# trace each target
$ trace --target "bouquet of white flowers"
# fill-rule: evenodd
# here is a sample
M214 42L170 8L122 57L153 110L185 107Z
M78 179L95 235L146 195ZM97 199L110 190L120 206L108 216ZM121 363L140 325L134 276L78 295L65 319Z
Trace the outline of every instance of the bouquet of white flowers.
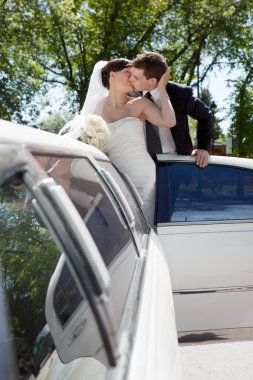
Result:
M84 123L84 127L81 132L80 139L83 142L96 147L101 150L103 150L109 142L110 138L110 132L106 123L104 119L101 117L97 115L93 114L90 114L85 117Z
M61 135L65 132L67 136L77 139L83 142L96 147L101 150L103 150L109 142L110 138L110 132L106 123L104 119L96 114L90 114L86 116L81 115L77 115L74 119L68 122L60 132ZM67 129L69 131L66 133Z

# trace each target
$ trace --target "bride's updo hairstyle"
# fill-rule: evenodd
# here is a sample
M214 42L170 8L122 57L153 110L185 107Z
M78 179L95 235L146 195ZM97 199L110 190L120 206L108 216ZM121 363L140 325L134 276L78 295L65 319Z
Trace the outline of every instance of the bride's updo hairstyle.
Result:
M132 65L130 60L123 58L118 58L110 61L103 67L101 71L102 81L103 86L107 88L109 91L109 84L110 72L118 72L124 69L124 68L131 67Z

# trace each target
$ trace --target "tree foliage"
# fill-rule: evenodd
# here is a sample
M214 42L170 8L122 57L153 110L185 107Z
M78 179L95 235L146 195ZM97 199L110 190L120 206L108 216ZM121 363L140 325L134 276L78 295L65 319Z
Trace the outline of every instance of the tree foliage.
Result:
M216 0L212 2L205 0L182 0L175 2L171 0L89 0L85 1L65 0L4 0L2 4L0 15L3 27L2 41L0 49L2 58L0 69L1 75L5 80L1 96L3 105L0 111L2 117L10 117L13 111L19 112L25 101L29 101L39 88L42 90L59 83L68 90L72 100L73 109L80 108L84 100L91 72L95 62L99 60L122 56L132 58L138 53L146 49L160 52L165 55L173 73L173 79L188 84L196 85L196 81L203 82L208 72L216 66L228 65L232 67L241 67L247 72L252 65L252 10L253 0L241 0L239 6L235 6L238 2L227 0ZM200 66L200 77L196 78L196 66ZM9 93L15 93L12 98Z
M218 140L224 142L225 137L222 130L220 126L220 122L223 121L217 117L217 108L213 109L212 107L212 103L213 101L215 105L215 98L214 100L210 92L207 88L206 88L202 90L200 94L200 98L211 110L213 114L213 139L214 141L212 142L217 142Z
M231 104L232 123L229 131L232 137L233 145L233 151L236 156L253 158L253 106L252 108L253 100L253 89L251 84L252 80L252 68L246 77L247 78L241 78L236 82L235 87L236 89L233 101Z
M40 129L48 131L54 133L59 133L59 132L63 125L67 123L67 121L68 121L73 118L73 115L64 111L60 112L56 112L51 115L49 115L41 120L39 124Z
M44 310L46 293L50 278L58 260L59 256L59 252L48 231L40 225L29 207L25 206L26 196L24 191L11 188L0 192L0 208L1 212L0 227L0 258L2 265L4 283L9 301L13 327L16 340L19 357L28 358L31 352L35 336L45 323L45 315Z

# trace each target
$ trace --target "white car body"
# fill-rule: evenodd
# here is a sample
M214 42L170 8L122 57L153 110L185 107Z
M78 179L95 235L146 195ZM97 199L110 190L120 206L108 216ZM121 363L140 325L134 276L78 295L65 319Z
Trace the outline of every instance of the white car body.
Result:
M166 222L166 215L161 223L157 222L157 233L165 249L170 268L178 332L187 332L200 330L205 331L227 329L230 333L239 328L251 328L253 324L253 253L253 160L241 158L210 156L208 165L206 169L196 168L194 157L159 155L158 159L159 173L163 172L170 176L168 183L175 183L179 171L182 176L188 176L175 192L177 197L172 216ZM159 182L159 189L163 188Z
M58 354L54 352L41 369L36 378L57 380L95 378L138 380L141 376L147 380L181 379L181 370L170 276L165 254L155 232L147 226L141 211L141 204L134 188L123 180L104 154L96 149L72 139L1 120L0 125L0 185L11 185L17 191L27 191L27 200L25 204L29 212L35 210L41 227L51 233L62 254L49 285L45 307L47 320ZM92 225L93 217L99 222L105 217L104 228L115 232L106 243L115 242L111 247L112 252L123 237L122 248L112 259L103 257L101 250L107 249L102 239L109 237L97 234L98 224ZM83 214L85 202L90 202L93 195L93 200L87 213ZM68 311L64 303L68 296L68 302L76 302Z

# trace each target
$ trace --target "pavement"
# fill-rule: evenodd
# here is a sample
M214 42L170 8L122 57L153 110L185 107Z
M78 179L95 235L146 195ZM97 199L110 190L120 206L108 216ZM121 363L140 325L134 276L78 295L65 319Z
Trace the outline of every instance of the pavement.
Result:
M190 345L180 345L182 367L183 369L183 380L253 380L253 341L245 341L241 342L211 343L205 343Z

